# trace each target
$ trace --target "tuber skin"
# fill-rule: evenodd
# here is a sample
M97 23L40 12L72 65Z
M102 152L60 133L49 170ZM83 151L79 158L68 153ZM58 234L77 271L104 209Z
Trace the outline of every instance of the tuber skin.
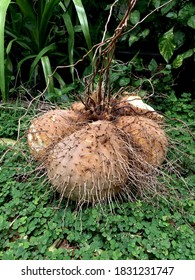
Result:
M146 191L155 190L158 185L157 177L160 165L163 163L166 157L168 146L168 139L163 128L163 118L159 113L155 112L153 108L142 102L141 98L135 94L124 94L121 98L113 97L108 101L107 96L103 103L98 103L95 95L88 96L86 102L74 102L70 110L52 110L32 120L27 136L30 151L35 160L38 160L46 170L48 178L54 190L60 193L62 199L64 197L70 200L76 201L78 206L87 203L95 204L106 201L110 202L115 198L122 198L126 197L130 200L138 194L144 198Z
M95 203L110 199L119 193L121 189L126 183L128 179L128 152L120 133L114 125L107 121L102 121L100 120L89 124L80 130L75 132L58 143L50 152L46 165L48 178L56 190L63 196L69 199L81 202L88 202Z
M129 137L129 141L133 147L142 158L145 161L152 166L157 167L161 165L166 157L168 145L168 140L166 135L163 129L154 121L150 119L146 118L142 116L121 116L116 119L114 123L119 128Z
M84 114L80 114L71 110L51 110L36 118L31 121L31 125L28 131L27 136L28 144L32 155L34 159L40 161L47 156L47 153L50 148L66 136L71 134L82 127L86 124L88 120Z

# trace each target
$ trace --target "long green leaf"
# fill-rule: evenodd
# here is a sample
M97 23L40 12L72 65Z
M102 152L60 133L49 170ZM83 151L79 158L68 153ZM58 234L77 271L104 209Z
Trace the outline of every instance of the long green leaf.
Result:
M26 61L36 57L36 55L30 55L28 56L27 56L20 60L18 64L17 65L17 70L20 71L22 64Z
M31 80L36 66L40 60L46 53L50 51L54 51L56 48L56 44L54 43L52 44L51 44L40 51L31 65L30 70L30 74L29 81Z
M72 0L74 4L75 8L76 9L79 20L81 27L83 33L89 50L92 48L91 39L90 35L88 22L86 13L81 0ZM90 58L91 60L92 58L92 53L89 54Z
M34 40L36 43L37 47L39 47L39 35L37 21L36 11L35 13L33 6L34 8L34 2L31 0L16 0L16 2L20 8L21 11L24 17L28 19L29 22L28 27L29 30L32 35Z
M6 27L5 30L5 34L9 35L10 36L15 39L15 43L19 44L21 46L26 50L30 50L31 52L34 51L36 45L32 43L35 43L33 42L32 42L31 38L27 37L26 35L22 34L21 35L16 32L10 28L8 27Z
M39 27L41 22L43 12L44 10L45 4L45 0L39 0L38 3L38 21Z
M56 72L54 74L55 79L57 80L59 84L61 89L65 87L66 85L66 84L62 77Z
M39 29L39 37L40 47L43 47L45 44L46 37L46 33L48 29L48 23L50 19L53 14L53 11L55 7L60 1L61 0L48 0L45 5L44 8L44 10L41 16L40 24Z
M8 96L9 88L9 87L13 73L13 65L11 60L9 56L7 56L5 62L5 91L7 94Z
M50 61L48 56L43 56L42 58L41 56L41 61L43 69L45 80L45 82L47 86L47 91L50 95L50 93L54 93L54 81L53 79L51 66Z
M70 65L73 65L74 61L74 48L75 36L74 27L73 27L71 18L67 11L65 6L61 3L60 4L60 5L64 12L62 16L63 19L68 33L68 49L69 61ZM70 69L72 77L73 81L74 79L74 67L71 67ZM70 3L67 3L67 7L69 4ZM70 2L69 0L68 2Z
M4 33L5 21L7 9L11 1L12 0L1 0L0 3L0 88L2 96L3 101L6 101L8 97L8 93L6 92L5 83L5 72L4 55Z
M12 39L8 44L6 50L6 51L7 56L10 52L13 44L16 40L17 39Z
M36 20L35 11L34 13L33 4L34 6L33 1L29 0L16 0L16 2L20 8L20 9L25 17L32 18L35 20Z
M12 78L13 72L13 65L9 55L12 47L13 42L15 42L15 39L13 39L7 44L7 48L5 50L6 55L5 64L5 91L8 92L9 90L9 86Z

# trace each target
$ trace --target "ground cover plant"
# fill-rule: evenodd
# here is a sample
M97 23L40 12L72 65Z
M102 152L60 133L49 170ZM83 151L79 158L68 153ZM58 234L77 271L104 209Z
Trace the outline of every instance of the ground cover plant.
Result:
M0 258L5 259L193 259L195 255L194 240L195 211L194 194L194 136L192 132L194 128L194 107L193 94L185 92L179 97L174 92L172 65L167 64L159 69L157 62L153 59L146 63L136 55L130 62L124 63L114 59L113 50L127 21L122 19L112 37L104 40L108 43L96 46L99 54L97 61L93 61L93 73L89 72L88 77L84 80L87 84L85 95L86 99L80 96L82 102L72 105L74 120L73 130L78 130L75 115L90 117L89 128L95 123L97 127L102 120L107 122L114 121L115 124L123 126L124 116L128 111L127 106L118 106L113 98L114 94L124 93L126 89L139 95L158 111L161 111L164 116L163 128L166 132L169 141L168 154L166 138L162 145L161 158L154 162L152 157L153 171L161 169L158 162L162 163L167 152L167 159L163 164L164 171L159 173L159 178L155 178L159 184L160 188L152 188L152 192L144 192L145 196L138 194L128 196L121 201L109 199L109 203L101 203L93 206L81 200L79 205L59 194L52 189L50 183L55 184L59 182L51 172L61 163L60 157L54 157L59 163L51 162L52 151L47 159L44 149L38 155L32 146L28 147L29 141L32 137L27 132L30 125L30 120L36 116L56 107L50 103L46 103L43 98L44 92L29 102L20 101L16 104L10 103L2 103L0 121L1 152L0 157L1 167L0 179L1 191L0 200L1 216L0 225L1 231ZM165 45L163 55L168 64L168 53L174 51L166 48L166 44L173 37L165 35L160 43ZM59 104L55 118L59 118L63 115L61 108L70 107L69 103ZM152 120L139 117L141 130L147 127ZM43 157L47 160L47 171L50 180L46 177L44 161L37 163L33 161L32 156L39 160ZM137 9L130 18L135 25L139 17ZM94 87L96 83L100 84L94 95L89 94L91 85ZM85 134L82 128L78 135L77 131L72 133L80 140ZM53 154L59 149L61 144L55 144ZM51 136L48 131L46 138L48 144ZM119 113L123 117L116 115L110 108ZM157 117L161 116L154 111L152 115ZM129 105L125 96L124 104ZM106 94L101 90L105 87ZM139 179L134 187L139 185ZM137 114L133 106L133 113ZM45 126L43 122L39 127ZM164 135L162 130L159 135ZM81 182L84 187L86 182ZM120 124L119 118L123 118ZM67 156L63 153L62 158ZM105 147L105 138L103 142ZM103 187L107 185L102 183Z
M194 192L194 164L193 159L195 150L192 136L181 122L176 121L175 118L184 120L187 126L193 130L194 120L194 114L192 110L193 103L190 94L185 93L181 99L172 95L161 104L161 109L165 114L174 116L174 120L167 120L174 123L175 129L170 131L171 135L178 144L178 148L187 154L180 154L180 180L171 180L171 191L168 196L153 198L148 201L137 200L130 202L125 201L119 205L113 201L111 209L109 205L101 205L94 207L84 207L81 212L75 212L75 202L69 203L68 208L65 200L60 201L58 194L53 192L44 177L37 164L33 162L28 150L24 135L27 127L29 127L29 120L35 113L34 109L23 118L25 109L18 103L18 107L12 104L7 108L1 107L0 130L0 138L8 138L17 139L18 131L18 121L21 117L20 131L21 139L16 146L12 147L1 144L1 163L0 184L1 188L0 203L1 218L0 223L1 235L0 254L0 259L194 259L195 255L194 240L195 211Z

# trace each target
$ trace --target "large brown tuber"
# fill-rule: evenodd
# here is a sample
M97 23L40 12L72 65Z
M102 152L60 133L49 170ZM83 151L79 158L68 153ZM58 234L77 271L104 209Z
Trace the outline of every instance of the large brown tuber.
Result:
M71 134L75 131L79 129L87 122L87 118L84 114L82 115L71 110L51 110L32 120L27 136L29 148L32 155L36 160L41 160L47 156L48 149L49 149L55 144L61 140L62 138Z
M39 160L46 169L48 178L52 185L53 189L60 193L62 197L82 203L89 202L93 204L104 201L108 201L115 197L125 196L130 197L134 191L142 193L156 185L156 180L157 168L162 164L166 157L168 145L168 140L163 128L163 118L151 107L146 104L136 95L128 95L121 98L112 98L109 103L107 99L103 107L96 105L95 101L89 98L86 106L81 102L74 103L70 110L52 110L33 120L28 132L28 142L32 156L37 160Z
M75 132L58 143L50 152L47 162L47 173L50 181L56 190L59 192L65 197L75 201L92 202L92 203L109 199L116 195L127 182L128 178L128 151L119 131L114 125L107 121L99 121L89 124L80 130Z
M137 115L139 116L124 116L118 117L116 121L115 120L115 125L123 131L127 135L132 146L140 157L149 164L155 167L157 167L161 165L165 158L167 153L168 141L164 131L157 123L150 119Z

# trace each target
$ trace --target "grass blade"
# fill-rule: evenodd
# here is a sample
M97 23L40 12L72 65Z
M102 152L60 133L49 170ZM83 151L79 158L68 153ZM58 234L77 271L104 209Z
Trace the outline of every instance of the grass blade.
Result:
M69 61L70 65L73 65L74 61L74 50L75 34L74 29L71 18L67 11L65 6L61 3L60 4L60 5L64 12L62 16L65 25L69 36L68 39L68 47ZM70 67L70 71L72 76L72 80L74 81L74 67ZM67 3L67 7L68 5L70 3ZM69 0L68 2L70 2Z
M34 5L33 1L29 0L23 1L25 0L16 0L16 2L18 5L24 17L28 19L30 22L30 24L28 24L28 28L33 37L33 38L36 43L37 47L39 47L39 38L38 34L39 34L37 22L37 19L36 14L33 7Z
M36 18L33 7L33 1L27 0L23 1L25 0L16 0L16 2L20 8L20 9L25 17L29 18L33 18L36 22Z
M31 55L27 56L19 61L18 65L17 66L17 71L20 72L21 71L21 67L24 62L30 59L32 59L36 57L36 55Z
M6 34L15 39L15 43L19 44L23 48L26 50L30 50L31 51L35 49L36 49L36 44L32 44L35 42L32 42L30 38L23 34L21 34L21 35L16 32L9 27L6 27L5 30L5 34Z
M41 61L44 74L46 86L47 86L47 91L50 95L50 93L54 93L54 81L53 79L51 66L50 61L48 56L43 56L42 58L41 56Z
M31 80L36 66L41 59L46 53L50 51L54 51L56 49L56 45L57 44L53 43L51 44L40 51L31 65L30 70L30 74L29 81Z
M3 101L7 101L8 97L8 92L6 92L5 83L5 71L4 54L4 33L5 21L7 9L11 1L12 0L1 0L0 3L0 89L2 96Z
M40 47L43 47L45 44L46 33L48 28L48 23L51 17L54 13L54 11L53 11L55 7L60 1L61 0L52 0L54 1L49 0L51 1L46 1L43 12L41 16L40 24L39 29L39 37Z
M66 85L66 84L62 77L56 72L54 74L55 79L57 80L59 84L61 89L65 87Z
M83 33L89 50L92 48L90 32L89 31L89 27L86 13L81 0L72 0L74 4L79 20L81 27ZM89 54L90 59L92 59L92 53Z

